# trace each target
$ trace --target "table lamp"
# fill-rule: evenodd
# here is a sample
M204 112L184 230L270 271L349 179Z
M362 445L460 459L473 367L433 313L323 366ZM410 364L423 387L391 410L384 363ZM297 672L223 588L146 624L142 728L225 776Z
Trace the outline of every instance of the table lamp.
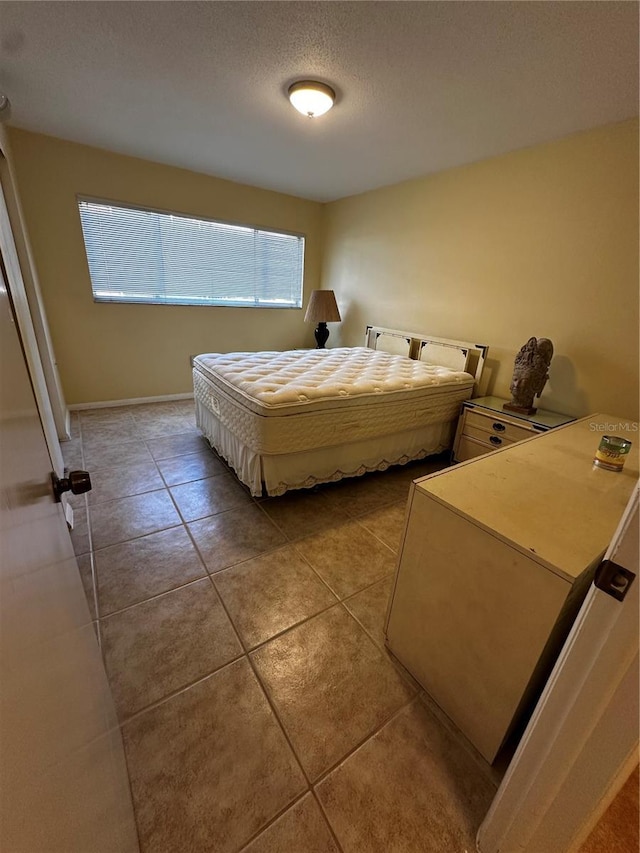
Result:
M316 322L317 326L314 333L317 344L317 348L324 348L329 335L329 331L327 327L327 322L337 322L341 321L340 315L333 290L314 290L312 292L305 316L305 322Z

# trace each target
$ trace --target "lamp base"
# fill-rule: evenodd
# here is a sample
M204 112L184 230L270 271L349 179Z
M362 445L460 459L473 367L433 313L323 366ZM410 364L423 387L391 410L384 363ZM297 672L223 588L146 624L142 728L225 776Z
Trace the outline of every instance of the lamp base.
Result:
M317 348L321 349L325 347L326 342L329 336L329 332L326 322L319 322L314 332L315 337L317 345L316 349Z

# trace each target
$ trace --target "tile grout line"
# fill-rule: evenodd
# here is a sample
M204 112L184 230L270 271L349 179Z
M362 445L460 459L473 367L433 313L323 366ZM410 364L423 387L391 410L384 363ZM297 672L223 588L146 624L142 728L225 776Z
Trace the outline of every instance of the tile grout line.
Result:
M188 587L209 579L205 569L205 574L187 581L178 585L153 594L143 599L131 603L114 611L106 612L99 617L103 621L130 611L148 602L156 601L161 598L184 589ZM161 533L166 531L157 531ZM129 544L127 543L118 543L121 544Z
M205 580L209 582L223 609L242 652L231 660L189 683L141 709L120 723L121 727L142 713L163 704L166 700L174 698L195 685L217 673L246 656L246 650L234 623L231 619L219 592L208 573L206 564L189 528L188 523L184 521L169 487L165 486L167 492L176 509L181 523L165 530L183 529L192 545L204 572L202 576L157 594L110 614L104 618L109 618L137 607L149 601L154 601L164 596ZM163 532L162 529L146 535ZM134 539L130 539L126 542L136 541ZM135 539L145 538L140 536Z
M210 571L200 552L188 526L190 524L211 517L232 511L239 507L232 507L226 510L189 522L185 521L169 486L167 485L159 489L153 489L133 495L132 497L156 491L161 491L166 490L181 520L178 525L172 525L166 528L161 528L142 535L108 545L98 549L91 549L88 553L90 557L92 565L92 575L94 571L95 561L94 555L96 550L101 551L107 548L132 542L144 537L182 526L192 542L203 566L206 574L199 578L195 578L185 583L161 592L102 616L99 605L99 597L97 591L97 575L94 575L94 596L96 607L96 620L98 623L98 631L100 631L100 619L107 618L135 607L147 601L153 600L197 582L207 577L211 580L212 574L217 574L226 571L251 560L268 553L273 553L288 547L293 547L297 555L304 561L320 581L336 598L336 603L341 603L346 601L382 581L387 575L381 576L366 586L349 594L349 596L342 598L319 573L307 558L296 546L297 540L290 540L286 533L282 529L268 514L261 505L261 503L252 499L253 504L257 506L261 509L268 520L285 538L285 543L279 545L236 563L213 572ZM334 602L321 610L286 628L250 649L252 651L256 650L272 640L282 635L288 631L300 625L331 608L336 605ZM161 478L163 473L159 470L158 461L153 457L153 462ZM112 501L106 501L93 505L95 508ZM220 592L214 584L216 592L221 599L222 597ZM358 623L363 629L369 635L363 625L356 619ZM388 548L390 547L386 543L382 543ZM181 454L182 457L191 454ZM170 458L181 458L179 456ZM367 533L372 533L368 529ZM190 482L199 482L196 480ZM320 529L318 533L323 532ZM349 615L354 616L352 615L349 610ZM93 544L90 539L90 544Z
M350 594L347 599L340 599L337 594L321 576L307 558L296 549L296 555L301 558L316 577L336 599L330 604L277 632L254 646L247 646L249 654L259 650L273 640L281 637L288 632L319 616L339 604L343 604L348 600L369 589L392 575L392 571L381 576L368 585ZM206 569L212 582L215 576L221 575L246 563L266 555L271 555L290 547L294 547L294 543L287 542L264 551L224 568L213 572ZM370 636L367 630L347 608L348 615L355 619L359 626ZM216 591L224 602L223 594L214 583ZM160 593L153 597L158 597L174 590L167 590L166 592ZM192 536L193 545L197 548L195 541ZM380 648L379 644L374 640L376 647ZM204 563L204 558L199 554L200 558Z
M84 494L84 507L86 515L88 542L89 549L87 553L89 555L92 583L92 595L94 603L95 617L95 631L101 658L104 662L99 602L97 570L94 555L94 550L93 533L90 516L88 494ZM78 424L80 447L82 469L86 471L86 462L84 440L82 425L82 419L78 418ZM76 555L76 563L79 556L85 555Z
M142 536L132 538L96 549L94 545L91 518L92 511L109 501L98 502L90 506L88 495L85 495L85 509L87 517L87 525L89 544L89 549L88 553L91 563L92 580L94 604L96 613L96 627L98 644L104 661L104 651L102 641L102 627L101 622L103 618L101 612L99 590L99 580L95 553L113 545L124 544L147 535L178 526L174 525L156 530ZM83 419L81 415L78 422L81 457L83 467L86 471L85 439L83 427ZM165 482L157 461L145 438L142 436L131 441L135 442L141 440L151 457L151 461L163 483ZM175 506L169 487L165 485L162 489L150 489L131 496L136 497L140 495L148 494L153 491L161 491L166 489ZM139 426L132 415L129 415L136 430L139 430ZM176 505L178 517L182 518ZM108 470L119 466L109 466ZM175 433L179 435L190 433ZM112 500L119 500L119 497ZM130 442L122 442L125 444Z
M362 592L381 582L389 573L378 578L371 583L341 599L330 586L319 574L313 566L295 545L296 540L291 540L284 531L269 515L260 504L263 502L251 498L252 502L261 508L269 521L285 538L285 543L234 564L214 572L210 572L190 531L189 524L200 520L196 519L192 522L185 521L172 494L170 487L159 469L158 462L152 454L153 461L160 476L181 520L180 524L166 528L126 540L122 543L112 543L115 545L136 540L144 536L181 526L185 529L194 547L205 572L203 576L158 594L128 606L112 613L107 617L98 616L98 622L103 619L130 609L143 603L163 596L169 593L201 581L208 578L221 603L225 613L242 649L242 653L211 672L189 684L138 711L133 715L120 722L118 726L121 730L133 720L150 710L163 704L199 683L212 677L216 674L246 657L256 680L266 698L270 708L297 763L307 784L307 788L303 793L296 797L266 823L239 849L243 850L272 825L290 809L303 799L308 793L312 795L317 804L333 838L339 850L343 850L314 788L323 781L341 764L345 761L405 709L409 705L414 701L419 700L419 694L415 693L392 714L382 721L380 725L370 732L337 762L319 776L315 783L311 783L294 746L289 737L275 705L266 687L263 683L256 666L251 658L251 654L268 643L275 639L307 622L339 604L341 604L345 613L355 621L378 651L380 651L379 645L360 622L348 609L345 603ZM264 554L276 552L288 546L292 547L295 552L309 567L321 582L336 598L336 602L296 623L269 638L257 646L249 649L243 640L229 612L213 576ZM347 520L355 521L377 540L390 550L397 555L389 545L378 538L375 533L360 523L358 519L370 513L363 513L359 516L352 516ZM94 565L94 553L92 536L90 531L90 537L92 569ZM97 599L97 583L94 575L94 593ZM190 454L184 453L171 458L177 458ZM239 507L230 507L229 509L221 512L231 511ZM96 601L96 611L99 615L98 603ZM386 506L399 501L390 501ZM374 512L385 507L379 507L372 511ZM327 530L336 525L328 525ZM212 513L213 517L221 513ZM143 439L146 447L147 440ZM148 494L148 492L143 492L139 494ZM203 516L204 519L212 516ZM153 489L147 491L157 491ZM326 501L326 496L322 495ZM318 533L323 532L319 529ZM112 547L108 545L103 547ZM161 438L166 436L158 436Z
M252 834L248 840L242 843L240 847L235 848L235 853L242 853L258 838L268 829L272 826L292 808L293 808L308 795L313 794L310 788L303 792L282 809L262 827L256 832Z
M122 542L112 543L96 550L93 546L93 540L91 535L90 542L91 548L92 570L95 565L95 552L105 549L114 545L125 544L126 542L133 541L146 535L150 535L179 525L171 525L170 527L161 529L139 537L133 537ZM144 444L151 457L151 462L154 466L162 482L166 483L158 464L158 459L157 461L143 436L140 439ZM101 618L99 604L98 582L97 571L94 574L94 592L96 603L96 612L99 624ZM148 494L154 491L161 491L165 488L168 492L170 497L172 497L167 484L159 489L151 489L143 491L127 497L136 497L140 495ZM81 448L83 459L83 466L85 462L84 449L84 440L82 426L83 419L81 415L79 422L81 444ZM130 415L135 428L137 431L139 428L134 416ZM92 505L96 508L110 501L102 501ZM87 497L86 501L87 507L88 523L89 521L89 502ZM113 500L119 500L122 498L116 498ZM117 466L109 466L112 468ZM132 441L137 441L137 438Z
M285 738L285 739L291 750L306 782L310 789L310 782L301 761L277 712L272 700L260 678L254 663L239 630L236 625L212 577L211 581L220 599L225 612L237 635L246 658L257 681Z
M318 778L312 782L310 781L311 788L315 787L321 781L337 767L341 764L354 752L368 740L376 734L394 717L398 714L408 705L415 700L419 698L419 692L413 691L411 695L401 703L399 707L386 717L383 720L380 724L370 731L352 748L326 770L322 772ZM257 677L260 682L267 697L271 699L268 689L263 683L258 670L253 666L252 655L258 648L252 650L247 655ZM357 621L342 604L342 602L338 602L334 605L321 612L323 613L332 608L337 606L341 606L346 615L355 621L359 628L361 627ZM362 630L365 636L379 653L380 649L366 631ZM304 621L307 622L322 614L318 613ZM304 623L299 624L283 632L283 634L298 627ZM278 713L275 705L272 705L274 712L279 719ZM268 640L261 646L263 647L272 641ZM309 778L306 773L304 777ZM284 730L284 725L281 724ZM293 744L291 746L293 750Z
M343 853L343 848L340 842L336 831L332 825L328 815L325 810L315 789L315 786L311 786L311 793L319 809L320 813L329 829L331 835L337 847L338 853Z
M260 676L256 666L249 653L246 656L255 678L263 692L274 716L296 761L299 766L304 779L307 785L307 790L311 790L312 784L299 756L283 723L277 711L274 701L267 689Z
M199 560L203 565L204 573L200 576L152 594L144 598L107 613L102 614L97 618L106 619L150 601L184 588L207 578L212 579L217 575L221 575L260 557L275 554L288 548L295 548L295 542L284 542L267 549L223 568L214 570L208 568L201 554L190 530L189 525L194 523L181 520L178 524L173 524L169 527L162 527L156 530L106 545L99 548L74 555L78 557L90 556L94 562L96 553L121 546L161 533L183 527L197 551ZM344 598L340 598L338 594L300 551L296 548L296 555L303 560L319 581L335 596L336 600L322 609L298 622L284 629L263 642L251 647L252 651L272 639L299 625L316 615L338 604L343 604L375 586L393 574L393 572L388 572L378 577L370 583L350 593ZM212 518L216 516L206 516L195 521L202 521L207 518ZM154 491L163 491L163 489L158 489ZM147 491L142 494L149 494ZM130 497L137 497L136 494ZM362 629L366 630L363 624Z
M184 522L180 519L175 523L155 529L150 530L144 533L124 539L115 541L108 544L102 545L98 548L92 550L92 553L103 551L111 547L123 545L140 540L141 539L154 534L163 532L167 530L174 529L184 526ZM155 491L164 491L162 488ZM129 496L133 498L138 496Z
M340 604L340 601L335 601L320 610L289 626L254 646L249 647L247 653L250 655L260 650L274 640L279 639L289 632L301 627L313 619L324 614Z
M169 486L165 485L162 489L156 491L166 491L175 509L180 520L178 524L156 530L146 534L106 546L100 550L105 550L110 547L126 544L148 536L163 532L172 529L183 528L186 534L193 546L204 573L201 577L195 578L185 583L153 595L111 613L102 618L109 618L145 603L162 597L168 594L204 580L208 580L211 584L217 596L221 600L219 593L214 584L213 585L205 562L186 522L183 518L179 508ZM202 678L195 681L191 684L183 687L163 698L170 698L187 689L194 684L203 679ZM230 620L231 626L236 638L240 644L240 647L244 649L241 639L232 621ZM234 662L242 656L240 655L222 666L207 674L204 678L208 677L230 663ZM160 476L164 483L164 478L158 466L158 460L151 456ZM223 602L221 601L227 617L229 617ZM182 454L182 456L191 455L188 453ZM169 458L180 458L178 456ZM154 706L150 705L147 708Z
M395 572L395 569L382 575L372 582L341 599L341 602L346 605L347 602L364 592L370 590L372 587L393 576Z
M172 529L175 527L182 527L186 532L195 549L199 559L206 574L202 578L196 579L190 583L195 583L206 578L212 586L223 608L228 620L242 650L242 653L232 660L222 666L190 684L182 687L177 691L169 695L164 697L156 703L152 703L124 720L120 720L119 715L117 715L118 722L117 725L122 737L124 736L124 727L133 720L148 711L172 699L194 686L198 683L212 677L223 669L245 658L246 658L262 692L286 741L306 783L306 789L302 792L301 796L286 804L283 810L260 829L258 834L260 834L299 800L312 790L307 775L293 746L288 736L272 702L265 689L248 654L247 649L239 632L213 579L209 573L207 566L193 537L189 529L188 522L185 521L175 500L169 486L165 484L165 488L175 508L181 521L180 525L173 525L169 528L162 529ZM90 553L92 568L94 564L94 553L92 536L89 532L90 537L89 542L91 548ZM164 483L165 482L158 465L158 460L151 454L154 463ZM134 803L133 793L131 786L131 774L128 772L129 782L129 787L131 794L131 799ZM97 585L94 575L94 595L97 600ZM156 598L175 590L168 590L158 596L152 598ZM140 841L138 826L138 822L136 819L136 830ZM142 538L142 536L131 539L125 540L127 542ZM81 447L83 454L83 464L84 462L84 450L82 442ZM128 768L128 761L125 749L125 759ZM87 517L89 531L91 531L91 526ZM96 615L100 614L96 603ZM89 515L88 508L88 501L86 501L87 505L87 516ZM180 588L190 585L190 584L183 584ZM97 620L99 627L100 623L100 616ZM125 544L123 543L112 543L115 544ZM138 604L145 603L140 601Z
M392 572L388 572L378 577L371 583L357 590L345 597L340 597L339 593L330 585L328 581L324 579L320 573L302 551L298 549L295 542L291 543L291 544L300 558L304 560L304 561L335 596L340 603L364 591L382 580L387 576L391 576Z
M295 802L312 789L311 783L300 758L278 713L273 701L261 679L245 643L230 613L222 595L215 582L214 577L208 576L220 600L222 606L243 650L243 657L247 660L256 681L263 694L289 748L299 768L307 787L301 796L294 801ZM188 530L188 525L185 525L200 558L205 566L204 560L195 541ZM262 827L260 833L278 818L276 817ZM282 812L282 814L294 804L290 802Z
M334 771L348 760L361 748L369 741L377 735L389 724L409 707L414 702L420 701L419 693L415 693L404 701L392 712L384 718L382 722L363 737L339 759L324 770L319 775L311 784L314 789L322 784Z
M221 602L222 606L243 650L243 655L238 660L243 657L247 660L255 679L267 702L275 720L280 729L307 786L303 793L293 801L289 802L283 811L262 827L256 837L274 822L308 792L312 791L311 783L296 749L295 749L271 697L261 679L245 643L239 631L215 582L214 578L210 576L210 580ZM193 537L192 542L204 564L202 556ZM250 839L245 846L252 840Z
M268 555L272 555L278 551L288 548L292 544L286 541L267 548L255 554L237 561L221 568L215 570L205 567L210 576L219 575L243 565L257 558ZM208 516L202 519L198 519L199 522L215 516ZM188 522L189 525L197 522Z
M247 655L245 645L235 624L230 615L227 607L219 591L207 569L206 563L192 534L187 523L183 523L187 535L207 575L208 580L220 602L222 607L241 648L243 655Z
M213 581L213 576L221 574L243 564L267 554L273 554L280 550L290 547L294 549L296 553L311 570L318 579L329 591L337 600L301 620L290 625L255 646L248 647L248 654L254 652L263 647L270 642L282 636L295 628L299 627L319 615L326 612L337 604L344 604L344 602L369 589L386 578L391 576L394 572L388 572L382 575L366 586L351 593L346 598L341 599L338 594L330 585L319 573L308 559L296 546L296 540L292 541L288 540L284 532L275 521L273 521L263 508L260 506L267 518L287 539L284 543L228 566L214 572L209 570L205 561L190 530L188 529L188 525L195 522L184 522L185 526L193 544L211 580ZM381 649L379 645L370 635L366 629L345 606L346 612L350 615L372 640L377 649ZM223 595L214 582L214 586L218 595L224 603ZM256 505L261 505L256 502Z
M322 807L312 785L308 790L306 790L299 796L291 802L259 830L250 837L248 841L244 842L241 847L236 849L236 853L244 853L251 845L255 841L277 822L290 810L297 806L305 797L310 796L316 803L320 809L321 816L329 831L337 847L337 853L343 853L343 849L331 824ZM289 853L289 851L282 851L282 853Z
M286 741L307 785L306 790L296 799L288 803L285 808L268 822L239 849L241 851L264 832L308 793L317 800L312 784L282 720L281 719L274 701L262 680L258 670L237 629L227 608L221 593L218 589L213 578L210 579L218 594L229 619L237 634L243 649L245 650L244 654L256 680ZM338 851L342 853L342 847L338 841L332 826L322 810L321 812L329 829L331 835L337 843Z
M351 612L345 605L343 601L339 602L350 618L354 620L377 650L384 655L386 648L381 646L370 633ZM398 671L398 668L395 663L395 656L393 661L388 661L397 673L407 685L413 689L413 686L403 674L404 673ZM414 695L418 695L419 691L414 691Z
M354 521L383 545L393 552L396 558L396 563L399 556L399 549L395 548L385 541L373 531L368 528L362 523L362 519L366 517L367 514L363 514L365 515L354 518ZM392 503L378 509L387 509L397 503L402 503L402 501L396 501ZM406 499L403 504L405 508L405 514L406 512ZM375 510L372 512L376 512L379 510Z
M96 501L95 503L88 502L88 508L96 508L108 504L123 500L124 499L138 497L156 492L163 491L166 487L163 483L163 485L150 488L145 488L141 491L138 491L132 494L124 495L118 495L112 498L109 498L105 500ZM110 469L102 469L106 471Z
M296 541L287 540L284 544L266 550L222 569L212 572L205 566L210 576L221 574L251 560L256 559L266 554L273 554L280 550L290 547L294 549L297 555L311 570L318 579L336 599L336 601L318 611L287 627L258 644L251 647L249 651L253 653L275 639L296 628L327 611L337 604L342 604L347 600L370 588L394 573L388 572L375 579L372 583L352 593L344 599L340 598L338 594L320 574L306 556L296 546ZM285 533L269 515L264 511L269 521L286 537ZM357 623L369 634L356 618ZM218 593L222 599L222 594L215 586ZM351 612L347 610L348 614L352 616ZM375 647L379 648L377 642Z
M102 641L101 622L99 603L97 566L95 559L95 552L90 520L88 496L85 500L87 515L87 524L89 536L90 554L92 569L93 590L96 610L97 637L104 674L109 691L117 725L109 728L108 733L118 731L128 779L126 781L131 807L133 811L136 836L140 850L142 849L139 825L136 813L128 756L124 744L124 736L106 667L105 654ZM82 424L83 420L81 415L78 420L80 435L80 442L83 467L86 471L86 461L84 451L84 442Z
M122 729L142 716L162 706L205 681L242 660L246 655L244 651L240 651L236 656L210 671L183 685L178 688L138 709L129 715L123 718L118 717L118 727Z
M329 828L338 849L338 853L346 853L346 849L341 844L338 838L337 834L332 825L327 811L324 806L314 786L312 788L312 794L316 803L325 822Z

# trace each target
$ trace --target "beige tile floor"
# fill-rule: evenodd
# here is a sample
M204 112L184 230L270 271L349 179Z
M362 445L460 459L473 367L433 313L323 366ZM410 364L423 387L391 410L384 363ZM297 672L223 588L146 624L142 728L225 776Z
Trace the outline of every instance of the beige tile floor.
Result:
M142 853L240 853L462 853L475 849L475 833L495 792L497 777L384 649L383 624L410 480L445 465L441 458L277 498L254 500L198 433L190 401L84 411L73 416L73 438L62 447L68 465L90 470L94 486L90 495L73 499L76 523L72 538L121 723Z

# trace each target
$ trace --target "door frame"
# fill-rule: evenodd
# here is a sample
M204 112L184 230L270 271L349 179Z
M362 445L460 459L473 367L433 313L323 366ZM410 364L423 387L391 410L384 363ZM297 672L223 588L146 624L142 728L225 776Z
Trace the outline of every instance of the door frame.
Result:
M638 763L638 698L640 689L638 639L638 611L640 603L640 578L636 578L622 603L592 586L488 813L477 835L477 849L483 853L540 853L572 853L578 850ZM638 540L639 488L637 483L605 556L638 574Z
M7 285L10 292L27 364L53 468L56 474L62 478L64 470L64 463L58 437L58 433L29 304L5 197L3 186L0 181L0 249L7 279Z

